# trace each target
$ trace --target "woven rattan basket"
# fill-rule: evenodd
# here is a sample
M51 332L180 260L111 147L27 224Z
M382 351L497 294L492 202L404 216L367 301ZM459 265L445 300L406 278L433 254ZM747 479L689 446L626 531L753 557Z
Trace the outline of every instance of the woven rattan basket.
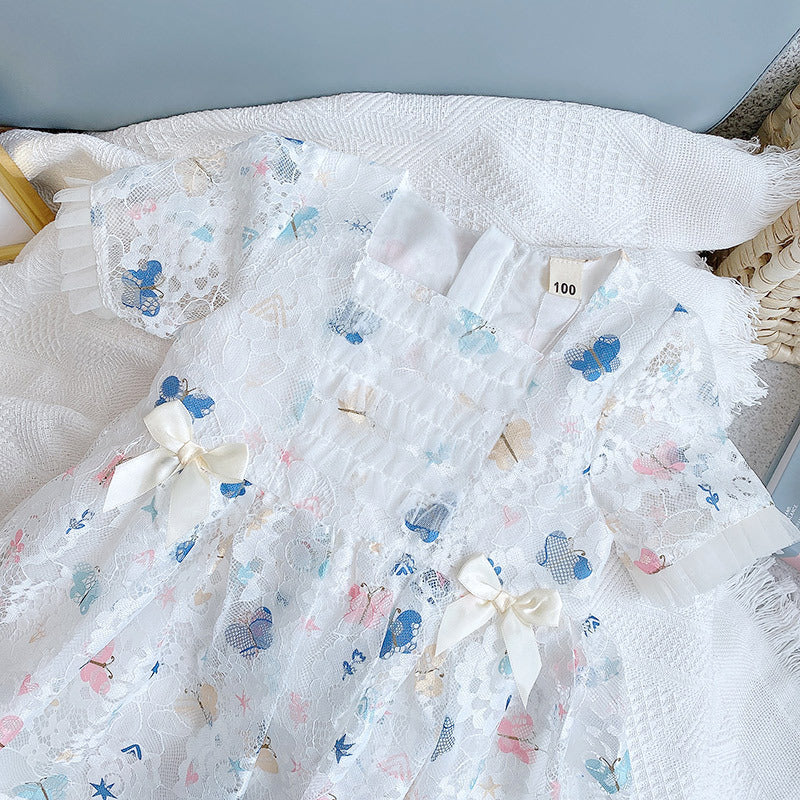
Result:
M768 347L768 358L776 361L800 364L800 201L785 211L778 220L761 231L755 238L734 248L716 263L717 274L735 278L755 292L760 298L757 327L757 341ZM758 137L762 146L773 145L789 148L800 148L800 84L786 96L780 105L766 119L759 130Z

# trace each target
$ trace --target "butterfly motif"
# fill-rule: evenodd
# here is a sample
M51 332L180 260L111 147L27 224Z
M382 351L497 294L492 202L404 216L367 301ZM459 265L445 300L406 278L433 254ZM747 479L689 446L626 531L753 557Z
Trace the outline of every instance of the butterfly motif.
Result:
M234 498L245 495L247 487L253 485L246 479L240 483L224 483L220 484L220 491L223 496L229 498Z
M23 722L21 718L15 715L6 715L0 719L0 749L9 744L19 733L23 727Z
M417 643L417 637L422 624L421 614L412 609L402 611L396 608L392 613L380 651L379 657L385 659L396 653L409 653L416 649Z
M64 800L66 797L66 790L69 784L69 780L65 774L57 774L45 777L38 781L24 783L13 788L14 796L22 798L26 800Z
M498 725L498 747L501 752L511 754L528 765L535 757L535 753L539 748L534 742L534 734L533 719L525 712L504 717Z
M165 295L157 288L163 281L162 264L155 260L151 260L146 263L144 270L124 270L122 277L123 291L121 300L124 306L139 309L144 316L153 317L160 312L160 300Z
M449 332L457 337L458 347L461 354L484 356L489 355L497 351L499 345L495 330L489 326L484 318L465 308L459 310L459 318L450 323Z
M498 468L505 471L512 469L519 461L534 453L531 444L531 426L526 420L519 418L508 423L490 452L489 459L495 462Z
M450 594L451 588L450 580L443 574L433 569L426 569L416 577L411 584L411 588L415 595L426 602L432 605L446 601Z
M355 649L352 653L350 661L343 661L343 671L342 680L344 681L348 675L354 675L355 671L355 665L364 662L366 659L365 655L359 650Z
M658 555L653 551L648 548L643 547L640 552L639 559L633 562L636 567L646 574L654 574L662 570L667 566L664 555Z
M278 182L283 184L296 183L300 176L301 172L297 165L291 157L289 150L284 146L280 146L278 158L269 161L270 168L274 177Z
M99 567L90 565L85 562L76 567L73 577L74 584L70 590L69 597L78 604L81 615L85 615L101 593L101 584L99 578Z
M341 760L341 759L347 756L351 756L352 754L348 752L354 745L354 743L346 743L346 738L347 734L345 733L335 741L334 750L337 765Z
M218 696L216 688L208 683L202 683L191 689L184 689L183 694L178 697L174 704L174 710L181 716L193 727L198 729L205 725L213 726L213 722L219 717L217 708Z
M345 620L367 628L371 628L380 623L383 618L387 616L389 608L392 602L392 593L386 590L384 586L372 587L363 582L358 585L352 585L349 590L349 607L344 616Z
M600 627L601 624L599 619L594 615L589 615L582 623L582 631L584 636L588 636Z
M155 404L157 406L179 399L194 418L199 420L212 412L216 403L212 398L200 390L195 388L189 389L187 379L180 379L174 375L170 375L161 383L159 397Z
M329 328L352 344L362 344L365 338L378 330L381 324L380 318L368 309L349 299L331 313L328 323Z
M271 611L265 607L261 607L252 615L251 620L247 625L237 622L228 625L225 632L225 637L228 644L238 651L245 658L253 658L258 655L259 651L268 649L271 645L273 640Z
M604 790L609 794L614 794L623 790L630 781L631 771L629 752L626 750L623 756L616 758L612 763L603 757L587 759L585 766L590 775L595 778Z
M606 682L619 674L621 667L621 662L617 659L610 659L607 656L601 664L593 667L589 667L585 672L585 682L587 687L594 687Z
M113 640L81 667L79 673L82 681L88 683L91 689L98 694L103 695L107 694L111 687L111 682L113 675L108 665L114 662L115 658L113 654L115 643Z
M276 755L271 746L271 740L266 731L263 722L260 727L260 731L263 738L258 753L255 764L258 768L267 773L274 774L278 772L278 764Z
M431 543L438 538L450 514L450 508L442 502L434 502L429 504L417 506L405 515L405 525L409 530L418 533L423 542Z
M16 563L20 563L20 554L24 548L24 544L22 541L23 533L23 529L18 529L14 536L10 541L10 544L7 559Z
M317 228L313 221L318 215L318 211L315 207L305 206L293 213L289 222L277 237L279 240L304 239L312 238L317 233Z
M537 553L537 563L547 568L556 582L560 584L566 584L575 579L581 580L589 577L592 571L591 565L583 551L573 550L570 539L563 532L558 530L551 533L546 537L544 548Z
M615 299L618 295L618 290L614 289L607 289L604 285L600 285L587 306L587 311L591 311L601 309L608 305L611 300Z
M396 562L393 568L393 574L398 576L414 574L415 569L415 560L409 553L404 553L398 562Z
M185 558L193 547L196 541L196 537L193 537L185 541L179 543L176 547L175 554L175 558L178 563L181 563Z
M443 680L445 673L442 666L447 656L446 652L435 656L435 645L432 644L425 648L422 653L415 671L415 692L431 698L440 696L444 688Z
M584 379L591 382L595 381L603 375L617 370L621 363L618 357L621 347L620 339L614 335L603 335L598 338L591 347L577 347L568 349L565 354L565 360L570 367L581 372Z
M227 159L226 151L220 151L206 158L189 158L176 164L174 168L178 179L187 196L194 197L204 194L210 186L216 183L222 178Z
M637 473L669 480L672 475L682 472L685 468L688 461L685 454L686 447L678 447L674 441L665 441L648 453L643 453L633 461L632 467Z
M455 726L453 721L449 716L445 716L443 722L442 728L436 745L430 759L433 762L440 756L452 749L455 743L455 739L454 730Z

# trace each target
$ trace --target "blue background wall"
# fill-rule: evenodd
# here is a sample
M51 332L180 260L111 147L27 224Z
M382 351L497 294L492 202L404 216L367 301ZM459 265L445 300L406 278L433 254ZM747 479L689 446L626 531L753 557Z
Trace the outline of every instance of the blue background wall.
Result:
M30 0L23 2L3 0L0 30L0 124L38 127L106 129L145 119L208 108L259 104L356 90L487 94L572 100L640 111L695 130L707 130L732 107L800 26L799 0L637 0L448 0L406 0L273 2L269 0L207 3L203 0Z

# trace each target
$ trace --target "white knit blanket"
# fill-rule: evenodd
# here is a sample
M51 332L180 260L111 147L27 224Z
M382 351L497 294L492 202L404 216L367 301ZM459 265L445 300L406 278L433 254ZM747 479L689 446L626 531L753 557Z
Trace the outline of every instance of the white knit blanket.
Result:
M516 239L581 255L612 247L655 250L654 272L676 295L702 312L717 349L721 396L726 407L755 401L762 390L750 367L761 351L749 343L751 301L738 286L699 269L694 251L730 247L751 237L800 196L800 153L770 152L754 156L752 146L690 133L635 114L570 104L496 98L353 94L255 108L205 112L145 123L98 135L13 131L0 135L2 144L46 198L65 185L65 177L98 178L120 167L173 156L206 154L266 129L317 142L405 169L420 192L461 226L483 228L493 223ZM794 777L800 758L800 730L800 696L790 583L776 583L764 566L685 611L657 611L642 604L620 568L606 570L603 602L625 621L615 635L633 668L627 678L633 694L629 736L638 798L643 800L741 798L788 799L800 796ZM60 290L54 231L47 228L30 243L15 264L0 271L0 516L81 457L102 426L146 392L163 357L165 343L115 320L71 316Z

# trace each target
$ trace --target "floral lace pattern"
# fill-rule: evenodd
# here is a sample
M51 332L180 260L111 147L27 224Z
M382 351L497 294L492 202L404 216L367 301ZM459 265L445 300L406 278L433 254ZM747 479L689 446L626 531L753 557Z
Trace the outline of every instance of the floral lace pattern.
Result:
M266 134L216 157L127 170L91 187L93 232L103 303L133 323L174 341L149 395L105 430L82 462L38 491L4 524L0 626L6 644L0 699L0 791L11 797L83 798L88 788L117 797L444 798L455 797L594 798L635 793L637 754L626 749L624 669L605 623L592 610L598 576L615 546L644 585L679 570L690 595L692 568L713 560L728 532L738 530L761 553L777 549L780 531L747 520L772 511L769 499L720 429L710 357L695 316L661 293L624 255L545 353L368 253L367 244L403 177L357 158ZM252 454L245 481L213 487L209 518L176 547L165 544L168 489L103 513L105 491L116 464L152 446L141 419L154 405L183 402L205 447L243 439ZM474 552L486 552L499 579L519 592L547 586L563 599L562 625L537 631L543 666L526 707L521 705L498 628L490 624L438 657L433 646L444 608L459 595L456 572ZM518 270L538 254L519 244L505 266ZM502 318L502 291L492 311Z

